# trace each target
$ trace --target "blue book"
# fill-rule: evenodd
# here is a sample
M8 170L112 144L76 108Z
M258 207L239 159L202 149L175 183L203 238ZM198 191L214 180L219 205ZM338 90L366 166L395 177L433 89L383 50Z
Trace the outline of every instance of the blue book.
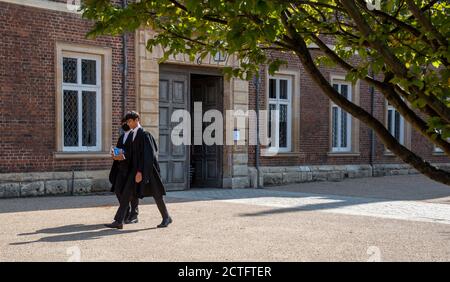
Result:
M123 154L125 154L125 150L120 148L114 147L114 155L116 156L120 155L121 151L122 151Z

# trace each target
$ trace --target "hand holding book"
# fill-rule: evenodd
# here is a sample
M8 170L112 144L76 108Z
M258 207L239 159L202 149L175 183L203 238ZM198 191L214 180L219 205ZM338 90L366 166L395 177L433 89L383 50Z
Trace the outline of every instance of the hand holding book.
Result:
M115 147L111 147L111 155L114 160L124 160L125 158L125 150L120 148Z

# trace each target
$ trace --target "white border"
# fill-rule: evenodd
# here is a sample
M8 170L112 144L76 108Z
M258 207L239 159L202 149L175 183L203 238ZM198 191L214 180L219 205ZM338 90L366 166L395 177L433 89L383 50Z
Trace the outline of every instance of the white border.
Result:
M49 10L64 12L81 15L81 12L74 10L68 8L68 4L66 3L55 2L46 0L0 0L0 2L2 2L19 5Z
M353 124L352 115L347 113L348 120L347 121L347 147L333 147L333 143L331 139L331 150L333 153L350 152L352 151L352 146L353 132L352 128ZM333 84L344 85L348 85L348 100L352 102L354 98L353 89L353 84L349 81L345 80L345 76L335 75L331 75L331 87ZM330 139L334 136L332 134L333 126L332 111L333 107L336 107L342 111L338 112L338 119L339 121L343 110L332 101L330 100L331 104L330 111L330 117L331 125L330 123L331 131ZM341 138L340 123L338 123L338 140L342 139Z
M292 115L292 109L293 103L292 105L293 95L293 88L294 78L290 75L281 72L271 76L270 74L268 77L266 90L267 92L267 110L269 110L269 105L271 102L277 104L278 106L282 104L287 106L288 111L287 142L288 140L287 147L278 147L279 137L275 141L277 145L276 147L279 152L292 152L292 128L293 124ZM280 79L287 80L288 84L287 86L288 96L287 102L281 102L278 96L280 89L280 82L279 84ZM276 86L277 98L269 98L269 83L270 79L276 79ZM278 128L279 124L276 124L274 130L278 137Z
M62 58L66 57L77 59L77 83L66 83L62 82L61 89L61 96L62 114L60 118L64 121L64 90L73 90L78 92L78 146L64 146L64 125L62 121L62 134L63 146L62 148L64 152L78 152L101 151L102 138L101 134L102 132L101 128L102 124L101 98L102 94L102 77L101 56L88 54L76 54L72 52L62 52ZM96 92L96 133L97 137L96 146L82 146L82 92L83 90ZM96 60L96 85L82 85L81 82L82 77L81 72L81 59ZM63 77L62 72L60 76ZM63 71L63 67L61 66L62 71Z

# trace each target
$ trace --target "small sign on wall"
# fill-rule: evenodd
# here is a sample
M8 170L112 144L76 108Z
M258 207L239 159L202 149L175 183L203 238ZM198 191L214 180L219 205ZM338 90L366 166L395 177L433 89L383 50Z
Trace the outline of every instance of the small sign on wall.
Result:
M240 139L240 131L238 129L234 129L234 131L233 138L235 142L239 141Z

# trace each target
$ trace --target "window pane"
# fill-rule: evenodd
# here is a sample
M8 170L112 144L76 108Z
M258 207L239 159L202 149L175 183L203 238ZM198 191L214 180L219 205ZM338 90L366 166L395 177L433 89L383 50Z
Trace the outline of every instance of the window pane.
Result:
M271 138L272 136L272 111L275 111L276 109L276 104L270 104L269 107L269 112L268 116L269 116L268 120L269 124L268 128L269 132L268 133L268 137ZM272 142L271 143L270 141L269 146L272 146Z
M337 91L339 92L339 88L338 84L333 84L333 88Z
M82 96L82 146L96 146L96 92L88 91L83 91Z
M276 93L276 80L274 79L270 79L269 82L269 98L275 98L273 99L277 98Z
M82 84L95 85L96 85L96 61L94 60L82 60Z
M338 130L338 109L337 107L333 107L332 110L332 147L338 147L338 138L337 134Z
M280 99L286 99L286 100L288 99L287 86L287 80L280 80Z
M396 110L395 113L395 128L394 137L398 140L400 141L400 115Z
M287 111L288 111L287 105L280 105L280 117L279 136L279 147L284 148L288 147L287 146L287 142L288 120L288 115Z
M392 110L388 110L388 130L392 135L394 134L393 125L392 114Z
M63 82L66 83L77 83L77 59L75 58L65 58L67 57L63 58Z
M341 87L341 95L348 99L349 98L348 95L348 85L346 85L342 84Z
M342 110L341 111L341 142L340 147L344 147L343 148L347 147L347 121L348 117L346 112Z
M64 99L63 97L64 103L63 107L64 109L64 146L78 146L78 92L74 91L64 90Z

